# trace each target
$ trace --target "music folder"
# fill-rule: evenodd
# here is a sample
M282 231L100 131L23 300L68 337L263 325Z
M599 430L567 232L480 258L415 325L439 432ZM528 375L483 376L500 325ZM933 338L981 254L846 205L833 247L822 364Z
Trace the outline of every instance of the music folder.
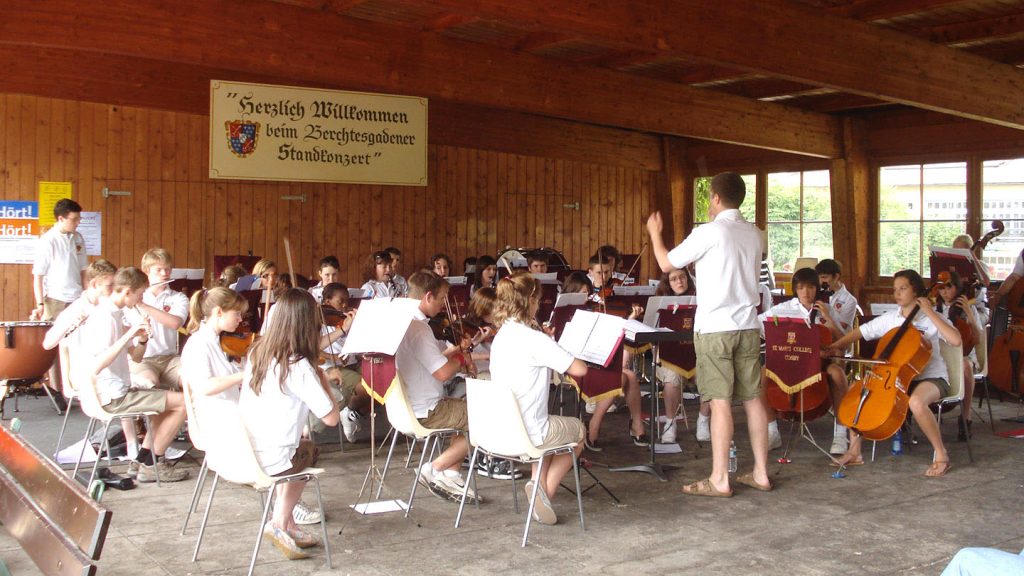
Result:
M625 319L615 316L581 310L577 310L574 316L566 325L558 342L560 346L581 360L606 367L610 364L624 337Z
M420 300L407 298L374 298L361 303L342 350L342 355L348 355L376 353L394 355L415 316Z
M661 310L665 310L671 306L697 305L695 296L652 296L648 301L644 314L643 323L649 326L656 326L658 321L658 317Z

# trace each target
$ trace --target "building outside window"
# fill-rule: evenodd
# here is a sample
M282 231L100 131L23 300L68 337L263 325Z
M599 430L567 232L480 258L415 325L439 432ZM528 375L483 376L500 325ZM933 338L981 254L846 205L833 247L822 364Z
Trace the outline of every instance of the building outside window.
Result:
M967 191L967 164L955 163L885 166L880 169L878 192L879 228L878 257L880 276L890 276L901 269L914 269L926 277L930 276L928 265L928 246L949 247L954 237L966 230L966 214L965 210Z
M992 280L1003 280L1012 270L1015 262L1024 247L1024 208L1020 200L1024 195L1024 157L1007 160L995 160L985 161L982 166L982 233L990 232L992 220L1002 220L1006 231L988 245L982 258L987 265Z

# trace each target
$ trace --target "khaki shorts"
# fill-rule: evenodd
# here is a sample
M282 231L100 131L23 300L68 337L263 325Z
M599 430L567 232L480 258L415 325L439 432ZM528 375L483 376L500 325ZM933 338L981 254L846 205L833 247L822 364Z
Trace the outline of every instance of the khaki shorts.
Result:
M274 475L275 477L279 477L297 473L316 464L318 460L319 451L315 444L310 440L306 439L300 439L300 442L295 451L291 459L291 468Z
M427 428L442 429L447 429L468 430L468 419L466 403L465 399L460 399L444 397L435 406L426 417L418 419L421 424Z
M48 297L44 297L43 304L44 302L43 314L41 320L44 321L54 321L58 315L69 306L69 303Z
M917 386L919 384L923 382L928 382L934 385L940 391L940 398L944 398L949 396L951 391L951 387L949 383L946 379L938 378L925 378L912 381L908 389L908 395L912 395L914 390Z
M548 416L549 428L542 444L537 447L541 449L548 449L569 444L582 442L586 432L586 430L582 422L577 417L567 417L555 415Z
M759 353L760 353L760 335L757 329L748 330L695 334L695 341L697 385L703 401L712 400L746 401L760 397L761 385Z
M104 406L104 410L112 414L139 413L147 412L162 413L166 410L167 391L158 389L140 390L128 390L125 396L112 400Z
M180 366L180 356L174 355L162 355L146 358L137 363L130 361L130 372L132 376L132 386L138 389L149 389L156 388L166 390L181 391L179 372ZM147 371L156 375L159 380L155 383L140 376Z

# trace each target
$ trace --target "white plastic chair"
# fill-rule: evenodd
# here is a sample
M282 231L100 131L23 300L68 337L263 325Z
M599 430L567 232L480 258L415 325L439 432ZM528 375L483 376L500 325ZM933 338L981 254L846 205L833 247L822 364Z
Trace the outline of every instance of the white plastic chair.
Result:
M399 434L404 435L416 441L423 441L423 448L418 466L414 472L414 478L405 514L407 518L412 508L419 479L419 472L428 454L433 454L439 440L461 433L462 431L455 429L434 429L424 427L416 417L408 397L406 387L399 374L393 381L385 399L385 408L389 422L397 433L392 435L392 440L385 463L376 497L379 498L388 470Z
M237 410L229 409L229 405L219 403L206 406L196 414L200 421L200 430L204 425L216 423L217 433L204 437L206 448L206 462L209 469L215 473L193 555L192 562L197 560L218 482L222 478L233 483L249 485L260 492L268 491L248 571L249 576L253 574L262 540L263 533L275 495L275 488L280 484L298 481L313 481L317 497L317 503L321 518L322 539L328 569L332 568L331 555L319 478L324 470L319 468L307 468L297 473L283 476L270 476L265 473L256 456L247 432Z
M500 458L514 460L524 463L538 462L537 478L542 477L545 457L561 454L571 454L573 458L573 468L581 529L585 530L578 462L575 453L576 442L543 450L534 445L527 432L517 399L508 386L492 381L484 381L468 378L466 382L467 388L467 404L470 433L469 440L474 449L470 464L472 471L480 453ZM535 481L527 514L527 518L521 546L526 546L540 483ZM464 509L469 482L467 482L454 526L459 527Z
M969 406L963 406L964 390L963 379L963 363L962 346L951 346L940 340L940 350L948 371L948 380L950 387L950 393L931 405L936 411L936 420L941 430L941 422L943 412L960 405L961 411L970 410ZM969 437L967 437L967 445L970 462L974 461Z
M66 345L63 341L59 346L58 351L58 357L62 386L62 392L67 401L67 407L65 411L54 454L54 462L57 463L58 457L60 451L67 425L69 414L76 400L80 403L79 396L72 381L70 359L70 352Z
M978 369L974 375L975 389L975 396L980 398L979 389L984 386L985 394L985 400L988 406L989 419L993 433L995 432L993 414L992 416L991 399L988 383L988 356L990 351L988 343L990 329L987 328L980 331L979 337L975 347L975 352L978 364ZM978 406L980 410L980 400Z
M109 464L111 460L107 436L111 423L116 419L129 418L133 419L141 417L145 420L147 430L153 430L149 418L159 413L152 411L114 414L106 411L101 402L96 387L95 376L72 363L70 374L73 379L73 385L79 395L79 402L84 413L91 418L85 434L81 452L72 474L72 478L76 477L84 454L86 442L87 444L98 421L104 424L103 440L86 486L91 486L97 472L100 459L99 454L106 448ZM157 485L160 485L156 451L151 451L154 471L156 478Z
M202 423L198 417L190 382L182 378L181 383L186 411L189 437L193 446L197 449L205 453L207 450L203 430ZM199 471L193 493L180 534L184 536L191 514L195 511L198 504L199 496L205 482L209 468L208 467L207 459L205 455Z

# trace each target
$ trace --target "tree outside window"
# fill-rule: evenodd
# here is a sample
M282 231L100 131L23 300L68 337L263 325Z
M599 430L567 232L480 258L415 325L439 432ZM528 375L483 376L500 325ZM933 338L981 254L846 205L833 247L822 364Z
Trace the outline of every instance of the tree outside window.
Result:
M694 222L695 226L708 222L707 216L710 199L710 177L699 177L694 180ZM741 176L746 186L746 194L744 202L740 205L740 212L748 222L754 223L756 219L756 175L750 174Z
M768 174L767 187L767 225L770 257L775 272L791 272L797 257L813 257L819 260L833 257L833 245L829 171L818 171L775 173Z

